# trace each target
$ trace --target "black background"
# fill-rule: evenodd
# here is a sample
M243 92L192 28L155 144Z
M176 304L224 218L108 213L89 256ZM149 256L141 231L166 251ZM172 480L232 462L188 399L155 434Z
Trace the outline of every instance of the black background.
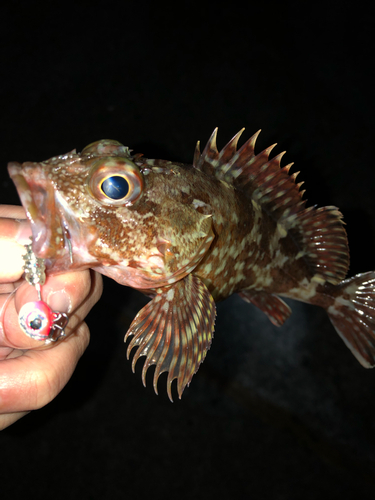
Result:
M374 9L370 3L334 1L323 4L298 2L196 3L116 2L67 3L13 3L1 13L0 79L1 119L0 203L19 203L15 190L6 173L7 161L43 160L102 138L113 138L148 157L191 162L197 139L204 143L217 125L220 148L244 125L246 138L262 127L257 152L278 141L275 154L287 149L283 164L293 161L306 185L309 204L338 205L344 214L351 248L351 275L375 268L375 213L373 33ZM165 377L159 379L160 396L141 386L139 367L133 376L122 339L133 317L146 301L142 295L106 279L104 296L88 317L93 338L70 383L50 405L29 415L1 434L0 470L2 499L34 494L39 498L101 499L106 498L208 498L315 499L326 493L332 498L372 498L375 481L375 375L360 366L335 333L324 311L291 301L294 313L281 330L272 326L263 314L234 296L219 305L214 345L182 400L171 404L164 393Z

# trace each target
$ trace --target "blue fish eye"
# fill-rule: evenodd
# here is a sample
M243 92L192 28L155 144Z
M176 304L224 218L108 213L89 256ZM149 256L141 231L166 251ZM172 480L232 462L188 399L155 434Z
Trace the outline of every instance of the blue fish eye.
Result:
M115 175L105 179L101 184L101 188L104 194L109 198L115 200L119 200L127 196L129 192L129 183L123 176Z

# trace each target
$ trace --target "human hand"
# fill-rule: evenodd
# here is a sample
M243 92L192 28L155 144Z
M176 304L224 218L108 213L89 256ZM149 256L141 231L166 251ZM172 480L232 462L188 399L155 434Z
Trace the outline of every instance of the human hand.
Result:
M71 377L78 361L89 344L89 329L83 319L100 297L102 290L102 280L100 275L90 270L63 274L56 276L48 276L42 288L42 297L51 309L69 314L69 322L65 329L66 338L46 346L44 341L28 338L19 325L18 318L19 310L25 303L38 300L35 288L22 279L24 261L21 256L25 253L24 245L30 243L31 227L25 217L23 207L0 205L0 430L4 429L32 410L41 408L54 399Z

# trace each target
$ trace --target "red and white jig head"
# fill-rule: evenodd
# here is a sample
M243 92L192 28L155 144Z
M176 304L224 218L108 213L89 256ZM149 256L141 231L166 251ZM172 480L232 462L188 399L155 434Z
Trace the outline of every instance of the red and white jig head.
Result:
M19 315L19 324L27 336L37 340L42 340L47 344L54 342L65 336L65 328L69 319L67 314L52 310L41 298L41 288L44 283L46 278L44 260L36 257L32 250L32 244L25 245L26 253L23 257L25 263L23 268L25 272L25 278L30 285L35 286L38 296L38 300L24 304L20 310Z

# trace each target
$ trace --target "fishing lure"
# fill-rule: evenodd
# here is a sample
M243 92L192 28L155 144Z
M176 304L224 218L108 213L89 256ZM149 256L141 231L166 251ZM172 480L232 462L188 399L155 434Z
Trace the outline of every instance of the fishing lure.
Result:
M68 322L68 318L67 314L52 310L41 298L41 289L46 280L44 260L36 257L32 250L32 244L25 245L26 253L23 257L25 263L23 267L26 281L35 287L38 295L38 300L24 304L20 310L19 315L19 323L25 334L30 337L37 340L44 341L45 345L55 342L65 336L65 328Z

